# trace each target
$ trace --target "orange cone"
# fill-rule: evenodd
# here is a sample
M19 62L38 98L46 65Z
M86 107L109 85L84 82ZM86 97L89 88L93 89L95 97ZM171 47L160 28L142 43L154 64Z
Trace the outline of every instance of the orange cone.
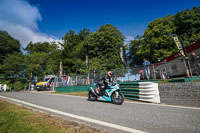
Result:
M166 79L162 71L162 79L165 80Z
M187 66L186 68L186 77L190 77L189 71Z
M88 80L86 80L85 85L88 85Z

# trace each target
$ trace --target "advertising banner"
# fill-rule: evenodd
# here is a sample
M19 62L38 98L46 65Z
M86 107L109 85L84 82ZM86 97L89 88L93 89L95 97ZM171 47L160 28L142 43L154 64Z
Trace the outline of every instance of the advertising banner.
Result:
M124 47L120 45L118 49L118 51L120 59L125 67L127 66L127 64L126 53L124 52L126 52Z
M184 45L182 40L181 37L175 34L171 34L173 35L170 35L177 47L179 51L182 55L183 56L187 59L188 59L188 57L186 53Z

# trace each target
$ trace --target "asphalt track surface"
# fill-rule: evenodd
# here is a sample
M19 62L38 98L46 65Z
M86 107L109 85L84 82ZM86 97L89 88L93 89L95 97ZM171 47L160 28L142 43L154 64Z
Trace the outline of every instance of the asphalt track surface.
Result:
M87 98L83 97L52 94L31 92L4 92L0 94L0 98L4 99L30 107L34 109L49 113L50 114L59 116L63 117L84 123L102 129L107 130L114 133L119 132L137 132L164 133L166 132L187 133L189 132L196 133L200 132L200 108L173 106L146 103L130 102L124 102L123 105L117 105L110 103L99 101L92 102L87 100ZM14 99L19 101L13 101Z

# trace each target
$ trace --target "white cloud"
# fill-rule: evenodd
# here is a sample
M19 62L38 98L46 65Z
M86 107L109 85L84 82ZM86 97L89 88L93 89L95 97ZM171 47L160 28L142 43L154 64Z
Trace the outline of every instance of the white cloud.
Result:
M134 37L132 36L125 36L125 40L124 43L128 45L129 45L130 41L130 40L134 40Z
M19 40L23 47L26 47L27 45L30 41L35 42L41 42L46 41L50 42L55 40L56 41L60 41L56 38L51 36L49 36L44 33L42 33L39 31L38 24L39 21L42 21L42 18L37 7L34 6L29 4L27 1L23 0L0 0L0 30L4 30L6 31L12 36L16 39Z

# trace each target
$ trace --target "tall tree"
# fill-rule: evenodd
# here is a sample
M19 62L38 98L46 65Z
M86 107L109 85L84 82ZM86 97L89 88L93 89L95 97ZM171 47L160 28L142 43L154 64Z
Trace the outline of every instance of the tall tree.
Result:
M3 61L8 54L11 54L15 52L21 52L20 49L20 45L19 41L10 36L6 31L0 31L0 63L1 65Z
M2 70L1 75L3 78L3 80L9 82L7 83L11 85L16 81L21 81L26 82L26 71L25 56L21 53L11 53L13 54L8 54L3 61L4 62L0 65L1 69Z
M48 43L50 42L40 42L34 43L30 42L25 49L26 50L28 50L29 56L28 54L26 59L27 63L27 70L30 75L31 72L34 76L38 76L40 80L41 79L46 75L52 74L56 74L58 69L60 58L61 51L56 43L54 42Z
M176 29L175 33L181 36L184 41L185 45L188 46L195 42L196 42L200 41L200 7L195 7L191 10L187 9L185 11L179 12L174 16L174 23L176 27Z
M43 79L43 78L47 73L47 66L48 58L48 54L43 52L35 52L27 56L27 66L28 74L30 75L31 72L34 76L38 76L40 78L38 79Z
M101 70L111 69L120 68L123 66L119 58L118 51L118 46L120 45L124 45L124 35L115 27L110 24L106 24L105 26L101 26L96 32L92 33L88 36L86 38L84 42L84 46L87 50L90 61L90 67L92 70L94 66Z
M172 33L177 34L181 36L184 42L185 46L188 46L195 42L196 42L200 41L200 7L195 7L191 10L187 9L185 11L179 12L175 15L174 16L170 15L169 15L165 17L156 19L150 23L149 23L147 28L144 33L143 38L136 40L131 41L130 45L129 58L130 59L132 64L141 64L142 62L142 58L148 58L152 63L157 62L158 58L163 59L178 51L172 40L169 35Z
M85 67L84 69L85 66L83 62L85 61L85 50L86 52L84 45L83 47L83 42L84 40L90 33L88 29L83 29L77 34L72 30L71 30L65 34L66 35L62 38L63 42L61 44L63 48L62 53L62 57L64 70L68 73L73 72L73 73L77 71L77 70L82 71L84 71Z
M149 60L152 62L156 62L160 57L162 59L167 57L174 53L176 50L175 51L175 46L170 36L169 35L175 31L175 27L172 21L173 21L173 16L169 15L163 18L159 18L150 23L145 31L144 36L144 41L143 45L139 46L140 48L141 49L137 52L138 56L141 56L143 54L146 58L151 57Z
M56 42L51 42L50 44L48 56L46 68L46 73L49 74L57 74L59 65L59 62L61 58L61 50L58 45L59 44L54 43Z

